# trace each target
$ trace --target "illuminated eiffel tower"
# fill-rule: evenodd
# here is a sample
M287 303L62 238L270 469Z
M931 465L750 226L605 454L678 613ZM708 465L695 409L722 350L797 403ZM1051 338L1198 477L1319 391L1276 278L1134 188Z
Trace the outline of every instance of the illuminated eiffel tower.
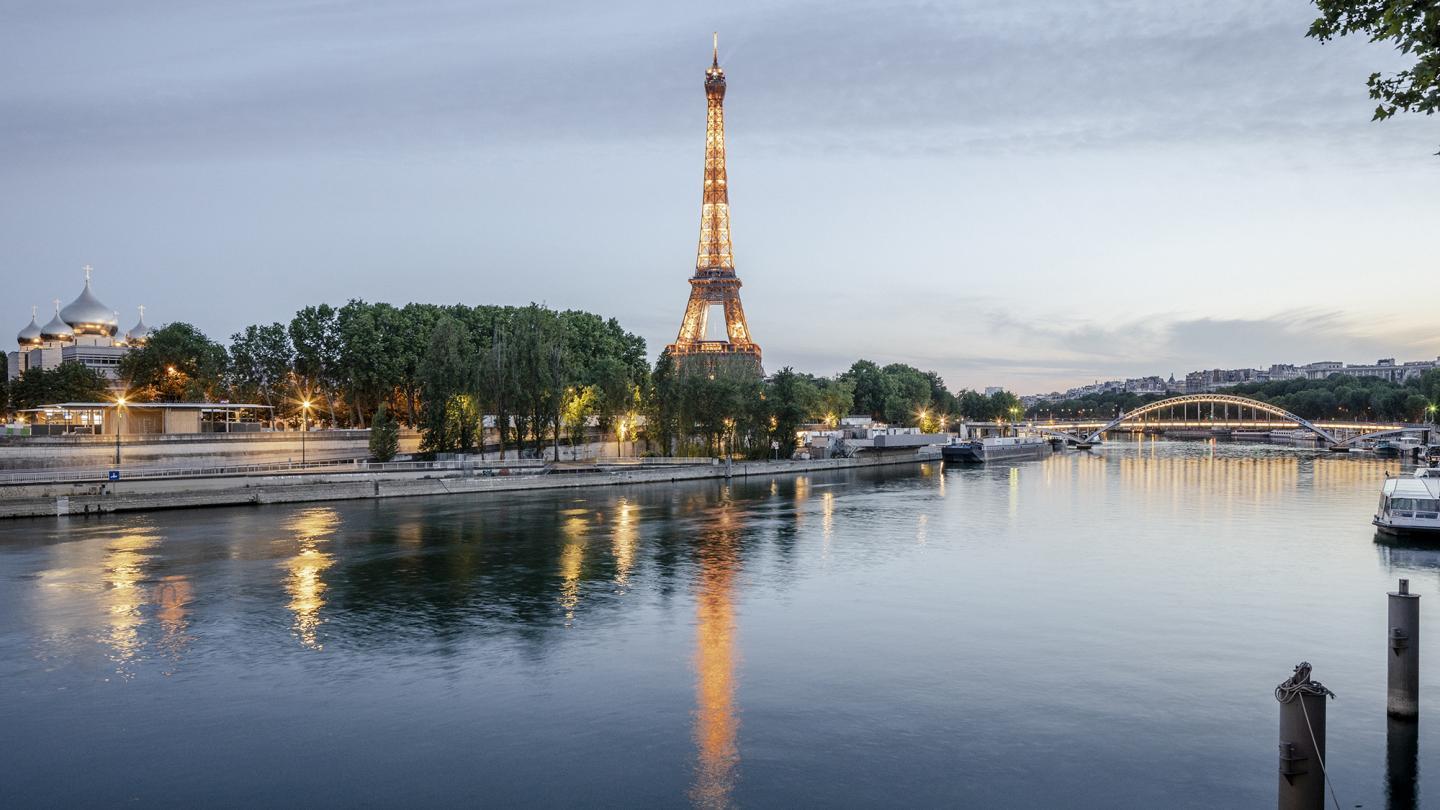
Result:
M741 283L735 272L731 247L724 135L723 101L726 89L725 75L718 64L718 35L714 44L712 65L706 72L704 84L707 98L707 129L701 223L695 274L690 280L691 292L677 340L666 349L681 367L703 365L713 370L719 362L732 362L761 373L761 348L752 341L739 295ZM726 330L726 340L706 340L707 326L713 308L719 308L723 314Z

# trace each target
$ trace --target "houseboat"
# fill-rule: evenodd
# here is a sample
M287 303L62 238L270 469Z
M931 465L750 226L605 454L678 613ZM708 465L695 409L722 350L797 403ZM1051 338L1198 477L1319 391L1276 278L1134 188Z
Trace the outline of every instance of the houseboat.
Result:
M1389 477L1385 481L1377 511L1372 522L1382 533L1396 535L1426 535L1440 539L1440 467L1423 467L1415 471L1413 475Z
M956 442L943 446L941 450L942 459L947 462L964 463L990 463L1000 461L1015 461L1041 459L1055 451L1050 440L1042 437L991 437L969 441Z

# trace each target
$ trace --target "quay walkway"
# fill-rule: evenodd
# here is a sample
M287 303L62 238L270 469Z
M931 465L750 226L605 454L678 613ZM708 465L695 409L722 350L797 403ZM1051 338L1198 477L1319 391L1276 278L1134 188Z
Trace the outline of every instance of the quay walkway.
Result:
M223 467L192 475L122 476L120 481L96 480L0 483L0 518L62 516L179 508L482 493L656 483L720 478L783 475L794 473L938 461L938 455L906 449L869 454L860 457L799 461L754 461L727 464L716 459L608 459L599 463L528 460L486 463L459 461L421 462L392 462L387 465L337 464L327 469L291 468L243 471Z

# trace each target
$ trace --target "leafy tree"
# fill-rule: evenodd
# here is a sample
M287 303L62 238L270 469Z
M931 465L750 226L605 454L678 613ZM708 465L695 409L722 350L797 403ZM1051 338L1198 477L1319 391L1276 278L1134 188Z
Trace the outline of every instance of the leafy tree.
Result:
M888 381L886 398L884 402L883 417L884 421L894 424L914 424L919 420L921 412L928 410L931 402L931 392L932 380L925 374L912 366L897 363L885 366L883 372Z
M24 409L65 402L96 402L110 399L109 382L104 375L80 363L71 361L62 363L54 369L48 370L36 367L25 370L11 385L10 397L14 408Z
M278 322L265 326L250 325L242 332L232 335L229 353L229 373L233 387L249 402L252 391L254 398L273 408L291 378L295 358L286 327Z
M443 316L436 324L419 370L423 406L421 411L422 449L430 451L466 450L470 448L480 427L481 417L473 392L476 375L474 357L463 326L452 317Z
M143 347L127 353L121 360L120 375L125 380L131 396L138 401L203 401L220 399L225 390L225 374L228 363L228 356L225 348L206 337L199 329L187 323L175 322L153 332Z
M382 403L372 420L369 441L369 451L372 457L381 462L387 462L393 459L398 451L399 443L399 431L397 423L389 415L387 407Z
M779 454L783 458L790 458L796 450L796 435L799 427L810 419L811 415L822 408L821 391L808 379L788 366L771 376L765 387L765 400L772 416L771 440L780 442Z
M1413 65L1390 76L1375 71L1367 79L1370 97L1379 102L1372 120L1385 120L1400 112L1422 112L1428 115L1440 110L1440 5L1430 0L1314 0L1320 16L1312 22L1307 35L1322 42L1352 34L1366 34L1372 42L1391 42L1398 51L1415 59Z
M333 417L336 412L336 391L340 384L340 336L338 331L336 310L327 304L303 308L298 311L287 327L294 352L294 370L303 394L307 396L318 394L326 403L328 413Z
M854 395L855 385L853 380L843 378L819 378L814 381L817 389L817 399L815 403L815 410L808 415L812 421L824 423L833 427L838 426L839 420L850 414L854 407Z
M855 362L848 371L841 376L853 385L853 404L856 411L865 413L878 420L884 420L886 405L893 395L890 379L878 365L870 361L861 359Z
M601 402L601 394L595 385L567 388L562 407L562 421L568 441L573 449L583 442L588 422L591 417L598 415Z

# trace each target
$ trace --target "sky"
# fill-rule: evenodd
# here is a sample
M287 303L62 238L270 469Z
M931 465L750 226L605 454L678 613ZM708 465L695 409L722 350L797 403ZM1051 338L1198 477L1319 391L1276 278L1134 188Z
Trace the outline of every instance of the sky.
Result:
M455 0L258 0L254 2L7 0L0 20L0 321L23 327L32 306L75 297L90 263L96 292L130 326L141 303L151 325L187 320L220 341L249 324L288 320L297 308L320 302L540 303L613 315L658 353L679 329L698 235L705 115L703 79L715 30L728 83L726 115L733 242L748 320L769 369L840 372L860 357L938 370L953 388L1001 385L1029 394L1110 378L1323 360L1434 359L1440 352L1435 306L1440 205L1440 120L1417 115L1373 123L1364 78L1406 64L1389 46L1357 39L1321 44L1303 36L1315 10L1302 0L1096 0L827 2L459 2Z

